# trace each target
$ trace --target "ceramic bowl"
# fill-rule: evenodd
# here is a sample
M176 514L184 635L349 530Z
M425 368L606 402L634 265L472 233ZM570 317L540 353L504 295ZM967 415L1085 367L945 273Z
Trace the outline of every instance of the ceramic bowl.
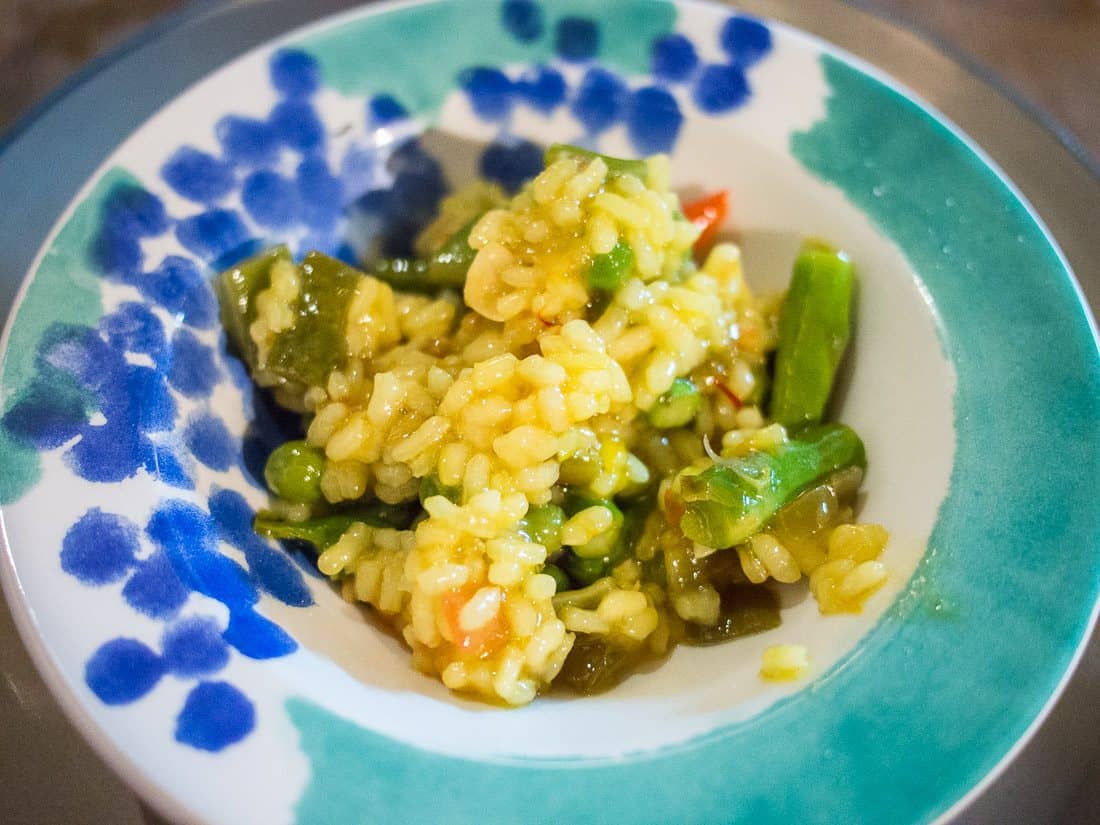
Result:
M978 148L926 105L869 66L799 31L707 4L629 1L447 0L375 5L322 21L244 55L187 90L131 135L86 184L43 243L6 330L0 438L5 590L31 652L71 717L107 760L154 805L174 819L209 823L386 821L783 822L923 822L958 809L1013 752L1057 693L1091 624L1097 592L1100 381L1095 333L1071 272L1036 215ZM546 697L515 711L468 702L411 669L407 653L317 575L311 559L255 537L249 519L264 502L262 461L287 430L226 348L209 279L217 270L274 241L356 260L375 248L400 249L453 185L483 175L513 189L540 167L542 146L552 140L579 143L616 155L668 152L682 193L728 187L735 203L725 232L742 244L748 278L758 288L782 288L801 239L819 235L848 250L859 271L857 330L840 391L838 416L862 434L871 460L861 518L890 527L890 583L859 616L823 617L805 595L788 597L781 629L711 649L678 648L667 663L595 698ZM757 678L762 648L785 641L808 645L813 666L804 680L780 687Z

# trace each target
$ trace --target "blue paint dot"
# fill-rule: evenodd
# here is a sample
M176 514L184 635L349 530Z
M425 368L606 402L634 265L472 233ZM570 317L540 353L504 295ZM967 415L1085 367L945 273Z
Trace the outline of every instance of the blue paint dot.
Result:
M244 182L241 195L242 204L256 223L262 226L277 230L284 230L292 226L297 222L300 210L298 189L293 182L272 171L262 170L252 173Z
M135 565L135 557L139 549L138 527L123 516L104 512L99 508L91 508L67 532L63 540L60 561L63 570L88 585L104 585L121 579Z
M300 571L286 554L270 547L257 536L253 535L244 544L245 557L253 581L262 589L287 605L297 607L305 607L313 604L313 597L305 583Z
M632 96L626 120L628 134L634 146L640 154L646 155L671 151L674 146L683 122L683 118L676 100L668 91L657 87L645 87L635 91Z
M137 236L118 229L108 224L103 224L92 240L90 252L91 260L101 274L110 278L125 279L132 276L141 270L143 261L143 253Z
M108 345L94 330L83 326L63 324L52 324L45 332L39 342L37 364L39 368L49 366L68 373L87 389L98 392L118 380L125 370L126 363L122 354Z
M50 450L61 446L79 434L87 420L90 400L82 389L76 385L72 376L50 367L47 373L40 373L36 378L10 405L9 409L0 420L5 431L17 441L39 450Z
M240 493L227 489L217 489L209 499L210 514L216 523L221 538L234 546L242 549L256 536L252 528L252 522L255 512Z
M140 186L128 184L116 184L109 192L103 207L103 220L111 229L120 233L140 237L154 237L166 231L170 222L164 206L160 199Z
M149 367L137 365L128 365L124 386L126 410L120 413L133 422L144 432L162 432L172 429L175 423L176 405L167 387L164 374ZM110 416L115 410L111 410L106 413Z
M599 48L600 32L596 22L589 19L577 17L564 17L557 23L555 35L555 50L560 57L567 61L581 61L594 57L597 53Z
M539 173L543 165L543 150L534 143L527 141L520 141L514 144L495 143L486 148L480 157L480 171L483 178L500 183L508 192L515 192L525 182Z
M531 0L505 0L501 7L501 21L505 30L517 40L524 43L529 43L535 41L542 35L544 27L542 11L539 5Z
M571 107L572 113L584 126L589 133L596 134L605 130L616 123L624 114L629 95L629 88L619 76L603 68L595 67L585 73Z
M763 23L751 18L739 16L733 16L726 21L720 33L721 46L737 65L746 69L768 54L772 47L772 40L770 31Z
M711 64L705 68L696 83L693 94L696 104L705 112L718 114L729 111L745 103L749 97L749 88L743 72L740 68L730 65Z
M368 124L373 127L380 127L407 117L408 113L404 106L393 96L386 94L380 94L371 98L368 107Z
M239 247L251 238L248 229L236 211L223 209L214 209L182 220L177 224L176 235L180 242L186 249L208 261L214 260Z
M236 452L234 440L221 419L204 412L191 418L184 430L184 440L192 454L201 462L212 469L223 471L228 469L235 462Z
M241 691L226 682L205 682L199 684L191 690L177 720L175 739L181 743L204 751L217 752L247 736L255 726L255 710L253 704Z
M171 347L171 363L168 374L168 379L171 386L187 397L196 398L208 396L221 377L211 348L202 343L190 330L181 327L173 337Z
M164 673L164 662L154 651L138 640L125 638L117 638L102 645L87 662L85 668L85 681L96 696L107 705L116 705L130 703L142 697L154 687Z
M143 467L155 479L160 482L179 489L190 490L194 489L195 485L185 465L177 454L168 445L151 442L147 438L142 445Z
M82 432L80 439L65 456L66 464L80 477L90 481L106 483L119 481L132 477L143 464L140 432L129 422L108 421L105 425L86 427Z
M166 630L162 639L162 654L169 672L180 677L192 677L208 675L221 669L229 661L229 650L221 636L221 632L216 622L209 618L194 617L177 622Z
M689 39L681 34L674 33L655 38L651 50L651 63L652 73L661 80L672 82L681 82L689 79L699 62L695 47Z
M474 67L461 73L458 81L469 97L471 104L476 114L484 120L497 121L505 119L511 111L513 100L513 84L506 74L498 69L490 67Z
M147 524L146 533L166 554L175 572L185 586L225 604L232 612L248 611L258 598L258 593L239 564L217 552L217 536L215 524L208 514L189 502L171 499L160 503Z
M296 180L299 196L301 220L310 228L326 231L334 229L343 213L344 188L341 180L331 173L325 160L319 157L311 157L303 160L297 169Z
M247 167L259 167L273 165L279 159L279 141L272 126L264 121L246 117L228 116L219 120L215 128L216 134L226 157L235 164Z
M272 129L278 140L287 146L302 153L310 153L323 148L325 136L324 127L312 105L304 101L288 100L278 104L272 109L269 120Z
M122 351L148 354L156 360L165 351L167 344L162 324L155 314L144 304L136 302L124 302L112 313L104 317L100 322L100 326L111 346Z
M164 552L157 552L141 563L124 587L122 593L123 598L132 608L151 618L162 620L168 619L175 615L186 601L190 591L181 582Z
M377 235L381 253L387 255L408 255L412 253L411 240L436 214L439 200L447 192L447 183L439 163L417 140L408 140L391 154L385 165L394 182L387 188L368 191L355 205L378 224Z
M183 146L174 153L161 168L161 176L178 194L192 201L207 204L219 201L232 191L236 183L235 174L232 166L209 154L188 146Z
M524 74L515 84L516 95L537 110L548 114L565 101L566 89L566 83L561 73L551 67L539 66Z
M317 60L309 53L294 49L281 49L272 56L269 66L272 82L276 89L288 97L309 97L320 87L321 67Z
M217 303L210 285L191 259L176 255L166 256L155 271L138 280L138 285L143 294L189 325L198 328L210 328L217 322Z
M250 609L231 613L228 627L222 637L243 655L254 659L261 660L282 657L297 650L297 643L281 627Z

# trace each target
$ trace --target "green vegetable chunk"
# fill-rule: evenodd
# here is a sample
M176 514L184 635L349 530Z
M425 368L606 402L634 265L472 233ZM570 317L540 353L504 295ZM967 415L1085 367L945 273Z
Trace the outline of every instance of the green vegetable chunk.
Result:
M680 527L685 536L707 547L724 548L738 544L761 530L783 505L794 499L800 492L840 469L852 466L864 468L866 464L864 446L855 432L845 425L831 424L808 427L773 454L756 450L741 458L714 464L696 475L682 474L678 477L680 498L684 506Z
M590 507L601 506L609 510L612 515L612 523L611 527L584 544L572 547L572 552L581 559L601 559L612 554L620 542L622 536L624 521L624 514L613 501L596 497L582 491L570 490L565 497L565 512L572 516Z
M462 491L461 487L443 485L437 476L433 474L422 478L419 487L419 500L422 504L429 498L435 496L440 495L447 499L453 503L459 503Z
M529 541L543 545L546 549L548 555L552 555L561 549L561 537L562 527L566 520L565 512L558 506L551 504L530 508L524 518L520 521L518 531L522 535Z
M214 282L215 291L219 303L221 320L229 342L250 369L256 367L256 348L249 333L249 328L255 319L256 313L254 302L257 295L270 284L270 270L275 261L292 259L287 246L279 246L248 259L223 272Z
M349 304L364 273L336 259L317 252L309 252L301 264L301 290L294 309L296 318L293 326L276 336L263 368L284 381L307 386L324 385L331 370L344 368L347 361L346 317Z
M607 641L600 637L579 633L555 682L584 695L601 693L621 683L633 670L636 666L649 657L648 651L644 645L628 646Z
M846 255L818 242L807 242L795 262L792 279L780 316L778 332L779 337L770 407L770 418L790 428L821 422L831 392L836 372L848 342L850 333L850 311L854 282L853 268Z
M697 415L701 402L701 396L699 391L690 379L678 376L667 391L660 396L654 406L649 409L647 416L652 425L661 429L677 428L688 424Z
M592 288L610 291L618 289L626 280L634 264L634 257L632 249L626 242L619 241L611 251L594 257L587 276L588 285Z
M574 145L557 143L550 146L546 151L544 157L546 167L563 158L571 157L586 161L590 161L596 158L600 158L607 164L610 173L629 174L638 178L644 183L648 182L648 166L646 160L617 158L590 151Z
M312 545L319 553L336 543L346 530L353 524L364 519L350 514L339 514L313 518L300 522L291 522L283 520L269 512L261 511L256 516L253 522L253 528L259 535L276 539L303 541Z
M556 585L556 592L559 593L568 590L571 586L570 580L565 571L555 564L549 563L544 566L542 572L554 578Z
M478 215L451 236L430 259L391 258L378 261L373 268L373 274L397 289L416 292L433 292L443 288L462 289L469 268L477 252L469 244L469 234L482 215Z
M278 496L289 501L303 503L314 503L321 500L321 477L325 462L325 457L323 451L300 440L285 442L274 450L269 457L264 470L265 480L270 490Z
M304 541L312 545L318 553L335 544L347 529L354 523L363 523L370 527L407 529L420 511L415 502L410 504L388 505L378 502L355 510L315 517L299 522L286 521L269 511L259 511L253 522L253 530L263 536L276 539Z
M687 643L699 646L716 644L738 637L755 634L778 627L781 622L778 596L768 588L749 584L742 584L729 587L721 591L721 609L717 625L708 626L693 622L685 623L684 630Z

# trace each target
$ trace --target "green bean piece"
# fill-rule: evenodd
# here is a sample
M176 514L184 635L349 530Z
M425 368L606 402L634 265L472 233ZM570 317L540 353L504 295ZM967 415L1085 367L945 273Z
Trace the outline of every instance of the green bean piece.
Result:
M649 495L633 504L624 512L620 510L622 522L613 543L602 556L582 557L573 548L565 553L558 562L566 571L576 586L585 587L608 575L618 564L630 557L644 526L646 518L653 509L655 502L653 496ZM619 510L613 503L573 489L566 494L565 509L567 514L574 514L592 503L609 504Z
M780 314L778 330L779 342L775 360L774 381L770 404L770 418L790 428L821 422L831 393L836 372L848 342L850 333L850 312L854 283L853 266L846 255L818 242L805 243L795 263L790 286Z
M624 515L620 508L611 500L599 498L578 490L570 490L565 497L565 511L570 517L593 506L602 506L612 513L612 524L608 529L582 545L572 547L572 553L583 559L600 559L610 555L620 541L623 529Z
M401 257L380 259L373 264L370 269L372 275L395 289L407 292L428 293L436 291L427 282L428 262L423 260Z
M347 360L346 317L349 304L365 274L341 261L318 252L309 252L300 266L301 291L294 307L295 321L292 327L276 335L263 367L284 382L309 386L324 385L330 372L345 367Z
M462 488L459 486L453 486L443 485L437 476L433 474L423 477L420 482L418 498L422 505L429 498L440 495L447 499L453 503L459 503L461 498Z
M629 174L635 176L644 183L648 183L648 165L646 161L641 159L623 159L601 154L574 145L557 143L548 147L544 156L544 164L548 166L563 158L570 157L585 161L590 161L596 158L601 158L606 164L610 172L614 174Z
M568 590L571 586L569 578L565 572L557 564L549 563L544 566L542 572L550 576L555 580L556 586L556 593L560 593Z
M684 506L680 527L685 536L707 547L726 548L742 542L762 529L783 505L791 501L801 492L837 470L852 466L864 468L866 464L864 445L854 431L842 424L810 426L773 453L754 451L743 457L714 464L699 474L681 474L678 478L679 496Z
M321 500L321 478L325 462L324 452L300 440L285 442L273 451L266 462L264 475L268 488L276 495L283 499L294 502L311 504Z
M529 541L545 546L548 556L557 552L561 547L561 537L562 527L566 520L565 512L558 506L550 504L530 508L525 516L519 523L518 532Z
M353 510L315 517L299 522L286 521L270 511L259 511L253 522L253 529L260 535L276 539L303 541L312 545L318 553L333 545L352 524L359 523L378 528L408 529L421 509L414 502L410 504L388 505L378 501Z
M718 622L715 626L706 626L691 621L684 624L685 643L698 646L717 644L731 639L767 631L779 626L781 622L778 597L770 588L749 584L741 584L721 590L721 609Z
M313 518L300 522L288 522L267 511L259 511L253 522L253 529L262 536L276 539L301 541L311 544L319 553L336 543L349 527L362 519L350 514L339 514Z
M611 251L594 256L587 277L588 285L594 289L613 291L619 288L627 279L634 265L634 255L631 246L623 241L619 241Z
M379 260L372 269L374 275L397 289L416 292L435 292L443 288L462 289L469 268L477 253L469 244L469 234L480 218L480 213L452 235L430 259L391 258Z
M270 284L270 270L275 261L292 259L287 246L279 246L256 255L224 271L214 282L215 291L219 303L221 320L230 344L250 369L254 369L256 365L256 348L248 330L257 315L254 302L257 295Z
M701 405L701 394L692 381L688 378L678 377L667 391L661 395L647 413L650 424L660 429L669 429L685 426L694 419Z

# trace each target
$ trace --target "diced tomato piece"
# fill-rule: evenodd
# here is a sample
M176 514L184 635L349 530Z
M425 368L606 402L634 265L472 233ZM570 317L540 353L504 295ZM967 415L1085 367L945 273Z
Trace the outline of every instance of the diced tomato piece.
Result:
M493 652L507 642L509 635L509 628L504 612L503 602L496 616L481 627L468 632L461 628L459 618L462 609L479 589L478 585L470 585L461 589L448 592L441 597L441 606L455 645L464 656L480 657Z
M693 223L700 228L701 232L693 247L696 256L699 257L707 253L714 242L719 227L727 215L729 208L729 190L720 190L692 202L683 204L682 208L685 216Z

